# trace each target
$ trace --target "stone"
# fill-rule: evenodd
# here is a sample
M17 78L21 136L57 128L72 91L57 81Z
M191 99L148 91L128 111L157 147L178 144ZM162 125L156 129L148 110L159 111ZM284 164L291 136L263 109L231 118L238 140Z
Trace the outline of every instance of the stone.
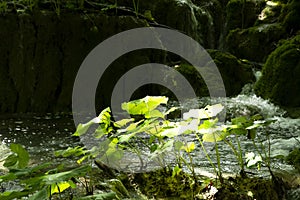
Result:
M285 41L269 55L267 60L263 68L262 72L262 76L259 81L255 85L255 93L263 98L268 99L277 104L286 107L300 107L300 49L300 34L294 37Z
M246 29L236 29L229 32L226 39L226 45L225 49L231 53L239 58L247 59L252 61L259 62L264 62L269 54L276 48L276 43L287 35L284 29L281 24L277 23L272 24L264 24Z

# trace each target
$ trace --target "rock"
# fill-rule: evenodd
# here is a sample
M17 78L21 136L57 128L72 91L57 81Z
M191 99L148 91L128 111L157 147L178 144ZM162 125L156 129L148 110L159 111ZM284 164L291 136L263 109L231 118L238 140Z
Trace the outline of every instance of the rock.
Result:
M72 103L72 89L77 72L83 60L93 48L109 37L115 34L128 29L147 26L147 21L131 16L110 16L99 13L95 14L91 13L86 14L82 14L70 12L65 12L57 16L57 13L50 11L36 11L29 14L24 12L14 13L6 13L0 20L0 24L2 28L0 32L1 53L0 66L0 94L0 112L39 112L70 111ZM141 63L146 63L150 61L156 61L155 54L150 57L141 53L130 57L123 58L120 63L113 64L115 77L120 77L126 70ZM110 93L104 93L104 97L110 97Z
M260 12L258 4L262 1L244 0L230 0L226 6L226 26L227 32L230 30L235 30L233 29L239 28L244 29L253 26L257 18L258 13Z
M250 65L243 63L234 56L229 53L216 50L209 50L208 52L213 59L219 70L221 74L224 83L227 96L233 96L239 94L245 84L250 83L256 81L254 76ZM175 69L183 74L190 83L194 88L196 95L201 97L209 95L208 90L201 76L194 67L188 64L182 64Z
M130 8L137 12L145 15L150 12L152 17L158 24L158 26L170 27L180 31L191 37L197 41L206 48L217 48L218 42L223 24L223 10L220 1L216 0L210 1L197 1L194 3L190 0L158 0L154 1L144 0L138 0L138 6L135 5L132 0L122 0L118 1L118 5L123 6Z
M225 48L231 53L239 58L247 59L253 61L260 62L264 62L269 54L276 48L276 44L280 39L285 37L286 33L283 27L278 22L273 24L264 24L246 29L237 29L230 31L226 39L226 43Z
M284 4L278 1L275 2L271 1L267 1L264 6L264 7L261 11L256 22L256 25L263 24L269 24L273 23L278 22L278 19L281 13L282 7Z
M287 107L300 107L300 49L300 34L290 39L285 41L274 51L269 55L267 61L263 67L261 79L257 82L254 89L255 89L256 94L266 99L269 99L273 102L279 105Z
M298 0L289 0L285 6L284 6L280 16L279 19L283 24L283 25L289 33L296 33L299 29L300 31L300 12L299 14L300 6L300 1Z

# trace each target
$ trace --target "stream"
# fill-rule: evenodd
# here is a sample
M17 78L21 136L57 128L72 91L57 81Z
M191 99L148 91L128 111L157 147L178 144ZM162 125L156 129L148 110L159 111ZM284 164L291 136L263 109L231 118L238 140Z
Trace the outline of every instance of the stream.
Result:
M31 155L31 164L52 160L58 163L64 161L60 158L55 158L53 152L57 150L65 149L70 146L77 146L81 144L79 139L71 136L75 129L72 116L68 114L61 115L57 114L49 114L42 116L35 114L15 114L11 115L0 115L0 137L2 144L8 145L11 143L18 143L24 145ZM258 97L253 94L241 94L232 98L217 99L213 100L208 98L194 99L187 101L183 106L187 109L194 108L196 104L199 108L209 104L222 103L226 109L226 117L230 118L243 115L248 115L260 114L266 118L271 118L277 120L266 128L259 128L257 135L257 143L261 142L266 148L270 142L272 162L271 165L273 170L293 172L293 167L284 162L280 157L285 156L293 149L300 146L300 119L293 119L285 116L283 110L269 102ZM221 164L223 172L228 174L239 173L239 168L236 159L230 148L221 142L218 145L221 156ZM203 153L199 150L193 152L194 161L197 165L195 171L203 175L203 172L213 173L213 169ZM248 152L255 152L252 142L245 137L240 137L241 141L242 149L244 149L244 156ZM262 166L260 170L256 168L247 170L260 176L268 177L270 175L266 167ZM212 159L215 160L214 147L211 143L206 143L205 145ZM270 137L268 141L265 133L269 133ZM187 140L193 140L193 138L187 138Z

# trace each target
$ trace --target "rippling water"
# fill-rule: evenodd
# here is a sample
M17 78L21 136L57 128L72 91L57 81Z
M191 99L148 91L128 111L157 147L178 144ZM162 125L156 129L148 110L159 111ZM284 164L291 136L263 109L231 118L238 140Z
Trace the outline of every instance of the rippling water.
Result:
M268 147L269 142L271 143L272 169L277 169L290 171L294 168L287 164L281 159L277 158L282 155L286 155L295 148L300 146L300 119L293 119L284 117L284 111L271 103L252 94L248 95L242 95L232 98L220 98L212 99L208 98L194 99L184 102L181 106L186 109L203 107L210 104L220 103L226 107L226 119L243 115L248 115L260 114L266 118L272 118L277 120L267 128L260 128L258 131L256 142L261 143ZM45 160L48 161L54 158L53 153L55 150L64 149L70 146L76 146L81 144L78 139L71 136L75 130L73 120L71 115L59 115L49 114L42 116L31 114L22 114L20 115L4 115L0 116L0 137L2 144L19 143L25 146L32 156L32 163ZM221 155L222 169L225 173L236 173L240 171L236 160L230 148L221 142L218 144ZM198 150L193 152L194 161L199 172L203 171L214 172L200 147L197 147ZM248 152L255 152L252 142L245 137L240 137L242 146L244 150L244 154ZM206 143L205 145L211 157L215 160L215 146L211 143ZM264 167L259 171L252 169L251 171L260 175L269 176L268 170ZM192 141L196 138L186 137L185 141ZM270 136L270 142L266 136L268 133ZM172 106L177 105L175 102Z
M71 115L59 115L49 114L42 116L35 114L15 114L11 115L0 115L0 139L2 143L8 145L11 143L18 143L23 145L29 152L32 158L32 162L46 161L50 161L54 158L53 153L56 150L64 149L70 146L74 146L79 145L79 139L71 136L74 132L75 129L72 117Z

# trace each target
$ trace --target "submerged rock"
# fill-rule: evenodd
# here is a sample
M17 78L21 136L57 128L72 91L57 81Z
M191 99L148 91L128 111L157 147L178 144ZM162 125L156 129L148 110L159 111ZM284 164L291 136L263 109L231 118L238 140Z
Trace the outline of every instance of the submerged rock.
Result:
M269 99L274 102L282 106L289 107L300 107L300 49L300 35L298 35L293 38L285 41L274 51L270 55L267 60L264 66L262 71L262 75L261 79L257 82L255 86L255 90L256 94L264 98Z

